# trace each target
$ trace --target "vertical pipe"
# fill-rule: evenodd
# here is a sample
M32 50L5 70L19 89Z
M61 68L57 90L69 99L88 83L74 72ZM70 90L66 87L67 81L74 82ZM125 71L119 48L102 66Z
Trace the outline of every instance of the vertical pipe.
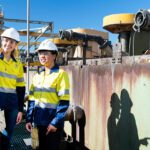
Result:
M128 32L121 32L120 35L120 40L122 48L122 51L125 52L129 52L129 41L130 33Z
M28 95L29 91L29 47L30 43L29 38L29 31L30 23L29 25L30 15L29 17L30 13L30 0L27 0L27 51L26 49L27 55L27 70L26 74L27 72L26 79L27 77L26 83L26 87L27 91L26 91Z
M86 65L86 53L88 45L88 41L86 40L84 41L83 50L83 59L82 57L83 61L83 65Z

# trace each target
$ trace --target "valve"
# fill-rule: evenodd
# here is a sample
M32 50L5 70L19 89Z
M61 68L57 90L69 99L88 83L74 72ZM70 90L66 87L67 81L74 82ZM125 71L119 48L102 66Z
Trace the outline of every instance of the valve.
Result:
M140 9L135 16L134 20L134 24L133 27L134 31L140 32L141 30L146 31L150 30L150 9L146 10L142 9Z

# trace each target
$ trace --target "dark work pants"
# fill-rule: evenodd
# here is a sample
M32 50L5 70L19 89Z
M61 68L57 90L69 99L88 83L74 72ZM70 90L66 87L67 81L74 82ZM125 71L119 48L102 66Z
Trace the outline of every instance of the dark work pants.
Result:
M16 120L18 112L18 110L16 109L12 110L6 110L4 111L5 115L6 126L6 130L8 134L8 136L1 135L1 149L4 150L8 150L10 145L10 141L12 137L13 131L16 124Z
M57 130L56 132L52 132L47 135L46 136L47 129L47 125L46 127L44 126L38 126L39 140L39 150L59 150L60 145L61 141L62 133L63 129L57 129Z
M6 138L6 136L2 134L1 137L0 146L0 150L8 150L9 148L10 141L9 140L7 136Z

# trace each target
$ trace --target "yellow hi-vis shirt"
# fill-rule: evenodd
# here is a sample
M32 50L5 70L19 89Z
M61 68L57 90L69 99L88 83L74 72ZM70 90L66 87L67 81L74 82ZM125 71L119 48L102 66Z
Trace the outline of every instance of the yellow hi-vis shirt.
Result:
M23 70L23 66L22 66L21 62L17 61L15 61L11 58L8 62L4 56L3 61L1 58L0 61L0 92L5 93L16 93L16 86L21 87L25 86Z
M17 109L20 111L22 111L23 107L23 104L25 85L23 71L23 67L21 63L22 62L16 61L16 60L12 58L8 61L7 61L5 57L1 54L0 57L0 108L3 109ZM20 93L17 92L20 91Z
M67 72L66 72L58 67L56 66L51 69L49 74L45 74L45 71L40 72L40 73L35 75L32 82L30 89L29 98L29 100L35 101L35 106L37 107L46 108L50 108L55 109L60 100L64 100L68 101L70 98L69 88L70 88L69 80Z

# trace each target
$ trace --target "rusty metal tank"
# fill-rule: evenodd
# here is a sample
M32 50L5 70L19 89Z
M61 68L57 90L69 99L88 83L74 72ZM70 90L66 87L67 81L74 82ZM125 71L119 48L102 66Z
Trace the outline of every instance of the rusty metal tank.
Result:
M67 66L63 67L69 74L71 85L71 103L80 106L84 109L86 118L85 133L85 146L91 150L131 150L135 149L146 150L150 149L149 138L150 140L150 123L149 119L150 111L149 109L150 105L149 99L150 95L150 55L143 55L142 50L138 50L137 45L139 45L139 40L135 39L136 40L132 39L132 50L134 53L129 53L126 48L124 50L128 53L127 57L122 55L121 62L119 57L112 56L111 58L88 59L85 66L82 60L73 61L69 61ZM122 17L119 18L123 22L118 22L115 24L106 27L110 29L114 32L121 33L127 32L130 33L128 39L133 38L134 31L132 30L132 26L134 22L134 14L128 14L124 16L128 18L127 20ZM69 134L71 134L71 128L70 124L66 122L65 130ZM138 33L138 38L143 37L144 32L150 33L150 31L143 31L140 33ZM145 45L141 41L141 49L144 49ZM114 28L120 26L122 29L119 30ZM79 141L79 135L77 131L77 137ZM148 36L144 37L149 41ZM135 45L133 48L133 44Z
M142 54L142 51L149 48L149 38L150 31L142 31L137 34L139 38L135 38L135 34L132 28L134 21L134 14L121 14L114 16L109 16L109 22L105 21L104 28L111 32L116 32L116 34L121 34L121 41L117 42L124 47L120 47L121 53L117 55L118 50L112 57L104 58L88 59L83 66L83 60L69 60L67 65L62 67L68 72L71 86L70 93L71 91L71 96L70 103L73 105L80 106L84 110L86 121L85 120L84 145L91 150L132 150L136 149L143 150L149 150L150 146L149 142L150 138L150 123L149 119L150 111L150 74L150 57L149 53ZM68 135L72 136L72 127L69 121L65 121L65 131ZM78 142L80 140L80 136L78 124L77 123L76 138ZM146 48L144 40L140 40L142 36L146 39ZM126 52L128 55L124 56L122 52ZM125 37L122 35L129 33ZM119 26L121 30L117 30ZM115 51L117 47L112 49ZM112 19L114 19L112 24Z

